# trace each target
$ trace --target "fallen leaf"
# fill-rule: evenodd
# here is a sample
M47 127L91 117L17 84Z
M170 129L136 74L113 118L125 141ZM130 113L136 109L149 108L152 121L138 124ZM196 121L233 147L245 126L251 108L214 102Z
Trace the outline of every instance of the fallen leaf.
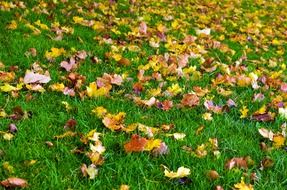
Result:
M121 185L119 190L129 190L131 188L127 185L123 184Z
M48 83L51 79L49 75L49 73L47 73L44 75L36 73L32 71L27 70L25 75L24 78L24 82L25 84L36 83Z
M60 135L53 136L55 137L53 138L60 139L68 137L73 137L77 135L77 133L76 132L68 131L66 132L64 134Z
M248 110L246 106L243 106L242 110L241 108L240 110L241 114L240 118L246 118L248 115L249 108Z
M14 137L15 136L11 133L4 133L3 136L4 139L8 141L12 140Z
M185 94L183 97L182 101L181 99L181 104L185 106L192 107L199 105L199 102L200 100L198 96L194 94Z
M8 171L8 173L13 174L15 171L14 167L12 165L11 166L9 162L4 162L2 165L4 170Z
M162 141L159 139L151 139L147 140L147 142L144 147L144 151L150 151L154 149L155 148L159 148L161 145Z
M161 142L159 147L157 147L152 150L152 154L155 156L164 155L164 154L168 154L169 152L168 146L163 142Z
M138 135L134 134L133 136L132 134L131 140L124 145L124 148L127 153L132 152L140 152L144 151L146 145L148 141L146 138L143 138Z
M264 128L260 128L259 130L258 128L259 133L265 138L267 138L271 140L272 142L273 140L274 133L271 131Z
M235 167L240 168L247 169L248 167L246 158L240 157L237 157L233 158L226 162L225 167L226 169L230 170Z
M2 181L1 180L1 185L5 187L6 188L24 188L28 186L28 185L27 181L21 178L11 177L6 179Z
M243 178L241 178L241 182L234 185L235 188L239 190L254 190L253 185L249 184L247 184L245 183Z
M281 134L275 134L273 137L273 146L276 148L281 148L285 143L285 137Z
M211 170L207 172L207 177L211 180L215 180L219 178L220 177L217 171L213 170Z
M172 179L177 178L182 178L190 175L190 169L188 168L183 167L179 167L176 172L171 171L165 166L164 165L165 170L164 171L164 175L167 177Z
M179 140L183 140L186 136L186 134L184 133L174 133L172 134L174 138L174 139Z
M91 166L90 164L86 170L87 175L88 173L89 179L94 179L98 174L98 170L94 164L91 164Z

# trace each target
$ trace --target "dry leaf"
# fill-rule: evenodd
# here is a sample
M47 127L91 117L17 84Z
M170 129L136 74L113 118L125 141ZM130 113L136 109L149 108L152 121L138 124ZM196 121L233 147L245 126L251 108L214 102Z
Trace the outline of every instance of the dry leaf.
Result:
M5 187L6 188L24 188L28 186L28 184L26 180L19 178L13 177L11 177L5 180L1 181L1 185Z
M143 138L138 135L134 135L136 134L132 135L131 140L124 145L124 148L126 152L140 152L144 151L146 145L148 141L146 138Z
M24 78L24 82L25 84L36 83L48 83L51 79L48 72L47 74L46 72L46 75L39 74L32 71L27 70L25 75Z
M183 167L179 167L177 171L175 172L171 171L165 166L164 165L165 170L164 171L165 176L172 179L177 178L182 178L190 175L190 169L188 168Z

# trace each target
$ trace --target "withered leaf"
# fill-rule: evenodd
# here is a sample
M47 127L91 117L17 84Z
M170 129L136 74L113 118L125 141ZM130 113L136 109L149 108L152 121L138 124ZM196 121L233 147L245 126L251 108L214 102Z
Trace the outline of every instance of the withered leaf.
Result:
M11 177L6 179L2 181L1 180L1 185L7 188L24 188L28 186L28 182L25 179L13 177Z

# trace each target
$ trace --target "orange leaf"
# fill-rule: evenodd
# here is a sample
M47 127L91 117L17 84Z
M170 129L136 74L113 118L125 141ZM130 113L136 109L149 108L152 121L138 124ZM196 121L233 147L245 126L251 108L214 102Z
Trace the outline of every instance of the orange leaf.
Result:
M131 141L127 142L124 146L126 152L140 152L144 151L146 145L148 141L146 138L143 138L138 135L134 134L133 136L132 134Z

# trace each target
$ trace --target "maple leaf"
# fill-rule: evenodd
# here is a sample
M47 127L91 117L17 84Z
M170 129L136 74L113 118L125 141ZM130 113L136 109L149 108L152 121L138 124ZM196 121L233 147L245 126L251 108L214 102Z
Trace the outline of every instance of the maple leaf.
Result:
M203 119L209 121L213 120L212 114L207 112L203 114L202 117Z
M138 135L134 134L133 136L132 134L131 140L124 145L124 148L127 153L132 152L140 152L144 151L146 145L148 141L146 138L143 138Z
M185 106L193 107L199 105L199 102L200 100L198 96L193 94L185 94L183 97L182 101L181 99L181 104Z
M119 112L119 113L115 115L111 114L107 114L102 120L102 122L105 126L106 127L109 129L114 131L115 130L120 130L125 127L124 126L123 122L126 114L123 112Z
M241 182L234 185L235 188L239 190L254 190L253 186L251 184L247 184L245 183L243 178L241 178Z
M98 118L103 118L108 112L104 107L100 106L95 108L91 111L94 113L95 113Z
M246 106L243 106L242 110L241 108L240 111L241 115L240 118L246 118L248 115L249 108L248 110Z
M65 48L56 48L52 47L50 52L48 51L45 52L45 57L49 60L51 60L60 56L66 53L67 52L63 49Z
M230 170L235 167L247 169L248 168L247 159L242 157L236 157L234 158L233 158L226 162L225 167L226 169Z
M91 166L90 164L86 170L87 175L88 173L89 179L94 179L98 174L98 170L94 164L91 164Z
M18 26L16 21L14 20L13 20L7 25L7 29L13 30L17 29Z
M109 89L105 87L98 88L96 82L92 82L92 84L91 82L87 88L86 86L86 91L88 96L91 97L95 97L104 96L108 94L109 93Z
M56 83L49 86L50 87L52 91L56 91L63 92L65 88L65 85L62 83Z
M6 83L2 86L0 86L0 90L4 92L18 91L22 89L23 84L22 83L17 85L16 87L11 85L7 83Z
M171 171L165 166L163 166L165 170L164 171L164 175L167 177L172 179L177 178L182 178L190 175L190 169L188 168L183 167L179 167L176 172Z
M285 143L285 137L281 134L277 134L273 136L273 145L275 148L279 148L283 146Z
M159 148L161 145L162 141L159 139L149 139L145 145L144 148L145 151L150 151L154 149L155 148Z

